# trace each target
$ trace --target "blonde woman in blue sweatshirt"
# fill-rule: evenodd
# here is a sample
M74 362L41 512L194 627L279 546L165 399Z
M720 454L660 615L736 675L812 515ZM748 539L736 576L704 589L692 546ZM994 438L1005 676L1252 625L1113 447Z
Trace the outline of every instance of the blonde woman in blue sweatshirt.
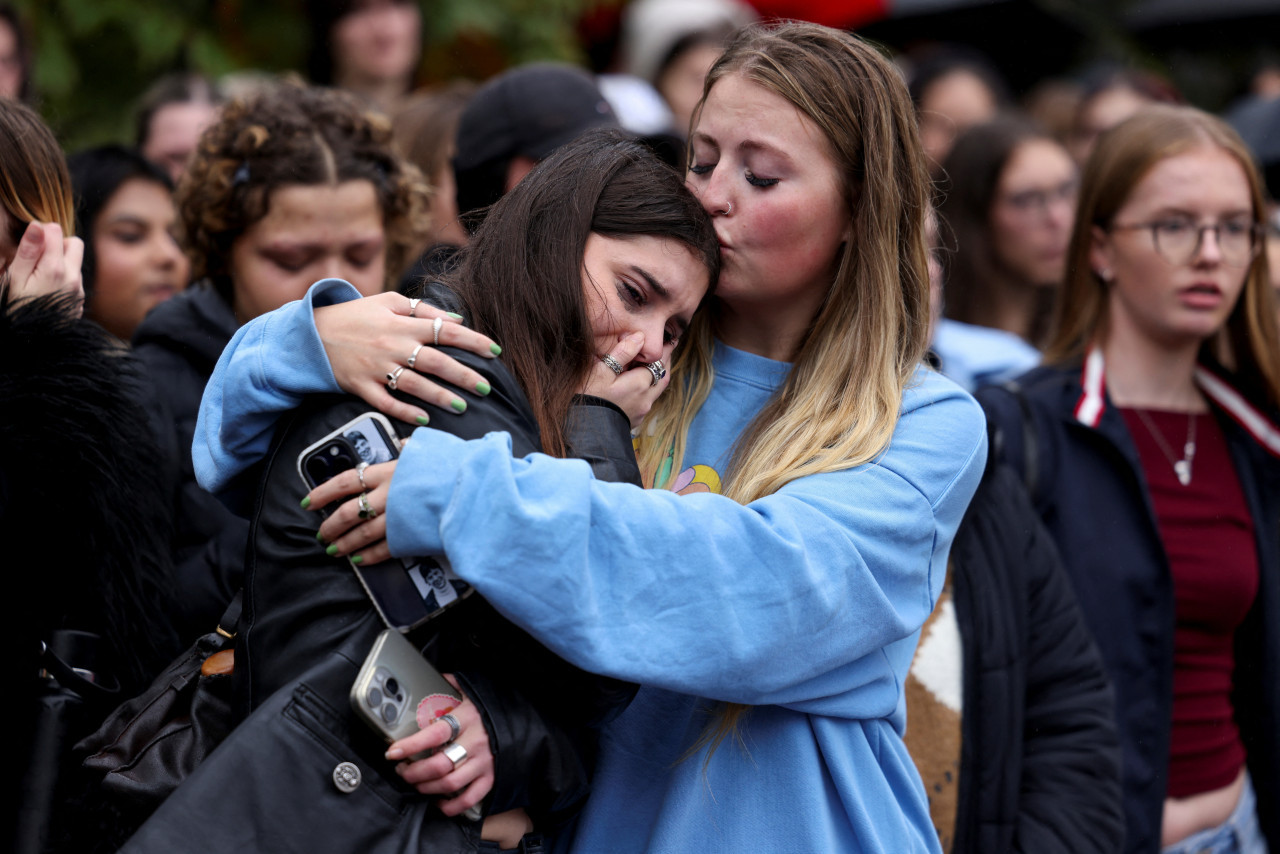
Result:
M942 586L951 539L980 477L987 449L982 414L955 385L919 365L926 346L929 305L924 231L928 181L909 98L894 66L859 38L815 25L788 24L738 33L710 73L692 134L688 182L712 216L722 248L722 272L714 297L679 335L672 385L645 418L637 447L651 490L595 481L582 461L512 456L504 433L469 442L419 429L398 462L364 471L373 520L358 518L359 500L349 499L319 529L338 554L440 554L504 614L580 667L641 683L635 702L604 730L592 797L566 845L576 851L936 852L925 794L900 737L905 726L902 687L920 629ZM305 364L249 327L214 375L223 392L206 401L196 453L207 487L225 483L261 448L274 413L292 406L299 392L351 390L409 420L377 382L375 371L392 371L421 339L379 336L368 310L335 305L293 313L293 340L333 354L334 364ZM594 286L633 301L617 319L618 336L598 338L599 356L611 356L627 333L671 337L671 330L639 323L645 301L662 299L637 270L617 270ZM404 765L401 774L425 792L449 791L449 761L437 756ZM341 475L311 494L311 507L360 489L355 478ZM435 724L392 748L393 758L441 741ZM620 364L616 383L591 390L600 396L621 395L642 365Z

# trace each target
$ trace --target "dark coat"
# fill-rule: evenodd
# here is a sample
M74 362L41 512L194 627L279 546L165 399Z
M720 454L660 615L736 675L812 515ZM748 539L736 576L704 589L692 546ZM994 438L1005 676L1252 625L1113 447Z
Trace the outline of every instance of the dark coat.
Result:
M191 448L202 395L220 355L239 326L230 306L208 285L198 283L152 310L134 333L133 351L144 367L149 386L148 410L159 442L156 455L165 467L169 503L174 507L175 524L171 551L181 596L176 603L185 641L191 641L212 629L241 584L249 522L199 486L194 476ZM247 506L238 510L247 516Z
M1120 749L1115 726L1112 693L1099 655L1052 542L1033 510L1017 475L990 455L983 478L958 531L951 552L953 596L963 649L964 683L961 760L953 854L1000 852L1080 854L1120 851L1124 835L1120 780Z
M328 557L314 537L322 517L298 505L306 490L296 467L301 451L370 408L351 396L312 397L281 426L267 459L251 534L253 546L246 574L246 608L237 642L236 673L240 704L248 717L155 814L126 851L199 850L311 851L319 843L331 850L389 852L470 852L478 846L478 823L446 818L401 781L382 755L386 746L352 714L347 694L368 649L383 626L347 561ZM566 821L585 801L594 754L594 727L619 712L634 694L635 686L588 674L566 663L501 616L477 594L456 603L409 636L440 671L455 673L484 718L495 760L495 786L484 803L487 814L523 806L543 830ZM414 400L431 414L432 424L467 439L497 430L510 433L516 455L540 448L535 419L514 378L501 362L442 348L486 378L493 390L460 415ZM586 397L570 419L572 452L590 461L598 477L640 483L626 416L610 403ZM331 777L339 762L355 763L363 782L354 792L338 792ZM186 817L197 809L216 828L191 841ZM416 426L393 421L400 436L408 436ZM440 291L432 291L433 302L453 309ZM211 809L212 794L232 800Z
M1001 444L1001 457L1025 476L1030 463L1035 469L1032 496L1036 510L1053 536L1115 688L1117 717L1122 747L1127 852L1159 852L1170 743L1174 621L1173 583L1137 451L1121 415L1106 398L1096 428L1076 419L1075 409L1083 394L1079 367L1040 367L1019 379L1026 413L1012 393L996 386L978 394ZM1223 432L1253 520L1261 581L1255 603L1236 635L1233 703L1258 801L1260 822L1271 847L1280 851L1280 477L1280 463L1216 405L1212 408ZM1025 438L1032 437L1035 447L1028 453Z

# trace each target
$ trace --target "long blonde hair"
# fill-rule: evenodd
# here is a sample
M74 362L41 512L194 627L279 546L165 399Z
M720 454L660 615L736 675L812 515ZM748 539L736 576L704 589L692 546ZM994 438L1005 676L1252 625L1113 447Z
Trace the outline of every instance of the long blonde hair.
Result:
M1067 276L1058 300L1053 334L1044 354L1047 363L1068 363L1080 359L1088 348L1105 338L1109 321L1108 285L1094 272L1090 260L1094 226L1106 229L1142 179L1162 160L1206 146L1217 147L1238 161L1249 183L1254 223L1262 226L1265 214L1262 184L1248 150L1235 131L1223 121L1200 110L1186 106L1152 105L1102 135L1083 171L1081 189L1067 261ZM1240 388L1257 402L1272 406L1280 405L1280 343L1265 251L1260 251L1250 266L1241 295L1223 327L1203 343L1201 352L1234 372Z
M785 23L774 28L752 27L737 32L709 73L693 124L716 81L735 73L789 101L823 131L850 212L853 238L840 247L831 288L796 353L787 380L737 440L723 484L723 494L744 504L775 492L800 477L856 467L877 458L888 446L898 419L903 394L928 346L929 301L925 227L929 184L911 100L896 68L871 45L855 36L813 24ZM647 419L649 427L640 449L641 467L659 488L681 469L689 425L708 396L713 381L712 358L715 304L694 321L673 364L674 387L661 397ZM745 706L728 705L709 737L714 747L733 730Z

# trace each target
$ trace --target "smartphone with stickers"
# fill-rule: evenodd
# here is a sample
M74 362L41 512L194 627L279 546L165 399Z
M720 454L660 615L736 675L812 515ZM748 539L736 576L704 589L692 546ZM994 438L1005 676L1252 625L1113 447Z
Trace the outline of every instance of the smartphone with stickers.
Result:
M383 631L375 641L351 688L350 701L357 714L390 743L406 737L438 719L462 702L460 694L420 653L402 634L389 628Z
M400 632L409 632L472 593L470 585L453 575L445 563L429 558L406 560L393 559L372 565L350 564L385 624ZM304 449L297 459L298 473L307 487L311 489L362 462L376 464L396 459L399 455L399 442L389 420L379 412L368 412L350 421ZM336 503L321 510L326 516L336 508Z
M441 675L402 634L392 629L381 631L372 646L351 688L350 702L354 712L389 743L400 740L435 722L462 702L461 693ZM462 814L473 822L483 819L482 811L477 804ZM411 759L422 758L435 751L429 751Z

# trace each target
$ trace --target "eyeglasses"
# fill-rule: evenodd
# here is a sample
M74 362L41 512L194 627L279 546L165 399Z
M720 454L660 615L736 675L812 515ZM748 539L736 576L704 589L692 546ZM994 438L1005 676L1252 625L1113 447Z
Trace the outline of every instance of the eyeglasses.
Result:
M1173 217L1148 223L1112 224L1108 231L1133 230L1149 230L1156 250L1169 264L1180 265L1190 263L1202 250L1204 232L1212 231L1223 263L1232 267L1246 267L1257 255L1261 246L1262 228L1251 219L1243 217L1219 222L1209 225L1197 225L1193 219Z
M1072 179L1052 188L1046 189L1031 189L1003 196L1002 201L1017 211L1028 214L1033 212L1046 213L1050 205L1056 202L1074 206L1077 196L1079 184L1078 180Z

